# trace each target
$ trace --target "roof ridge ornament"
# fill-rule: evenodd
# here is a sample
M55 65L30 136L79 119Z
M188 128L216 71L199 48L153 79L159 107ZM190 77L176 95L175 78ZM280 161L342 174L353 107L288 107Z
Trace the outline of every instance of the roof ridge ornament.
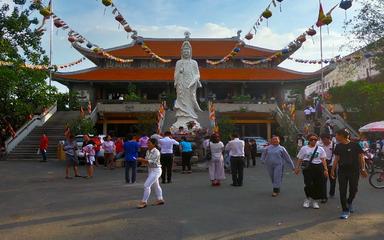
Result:
M185 31L184 34L186 42L187 41L191 38L190 37L191 33L189 31Z

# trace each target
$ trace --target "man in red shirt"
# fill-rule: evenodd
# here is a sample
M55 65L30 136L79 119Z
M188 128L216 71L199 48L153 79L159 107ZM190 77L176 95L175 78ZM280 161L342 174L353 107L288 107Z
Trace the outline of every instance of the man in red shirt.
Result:
M39 145L40 152L42 156L43 160L42 158L41 162L47 162L47 158L46 154L48 146L48 138L46 134L44 132L40 139L40 147Z

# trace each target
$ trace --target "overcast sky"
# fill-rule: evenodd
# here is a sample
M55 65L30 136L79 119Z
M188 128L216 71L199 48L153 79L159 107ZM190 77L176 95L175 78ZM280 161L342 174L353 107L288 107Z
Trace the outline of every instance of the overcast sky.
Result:
M134 0L113 0L131 26L135 29L144 37L156 37L177 38L184 37L183 33L187 30L191 32L191 37L217 38L231 37L236 35L237 30L243 30L243 35L248 31L271 1L267 0L144 0L140 1ZM53 0L54 12L70 26L89 40L105 48L114 47L126 44L131 41L123 29L118 27L110 8L106 8L102 5L101 0ZM316 22L318 14L319 0L282 0L280 13L279 7L271 7L273 14L267 23L263 22L255 38L251 41L246 41L247 44L273 49L281 49ZM351 19L355 14L359 6L355 4L348 11L346 16L344 9L336 8L333 13L333 23L323 29L323 45L325 58L330 58L340 54L345 55L353 51L347 47L342 48L348 41L349 36L344 33L343 24L346 18ZM53 64L61 64L78 60L81 56L70 44L67 40L67 32L55 29L53 36ZM312 59L320 59L319 35L310 39L292 56L297 58ZM321 66L296 63L287 59L279 66L299 71L309 72L318 70ZM325 13L341 0L322 0ZM77 66L70 68L65 71L74 71L94 66L87 60ZM48 52L49 48L48 31L43 37L43 46ZM56 84L61 91L68 91L65 87ZM1 4L12 0L0 0ZM43 0L44 4L48 4L48 0Z

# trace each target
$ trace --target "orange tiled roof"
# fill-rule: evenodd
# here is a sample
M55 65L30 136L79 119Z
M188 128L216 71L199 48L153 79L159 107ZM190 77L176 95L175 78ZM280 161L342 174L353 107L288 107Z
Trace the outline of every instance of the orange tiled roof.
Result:
M174 73L174 68L168 68L132 69L117 68L113 69L109 68L95 68L71 73L54 73L54 79L60 81L92 81L94 82L103 81L173 81ZM216 69L200 68L201 80L204 81L276 81L299 80L312 79L319 76L317 73L307 74L309 73L302 73L286 70L282 68L257 69L255 68L231 69Z
M207 58L220 59L227 55L234 47L238 40L230 38L229 39L223 38L225 39L189 39L193 49L193 58ZM144 39L146 44L158 55L165 58L180 58L180 50L184 39ZM105 50L113 56L124 58L149 58L150 56L142 50L139 45L127 45ZM245 45L241 50L237 56L239 58L249 58L268 57L277 51L273 50L265 49L248 45ZM77 49L85 55L89 50L78 46Z

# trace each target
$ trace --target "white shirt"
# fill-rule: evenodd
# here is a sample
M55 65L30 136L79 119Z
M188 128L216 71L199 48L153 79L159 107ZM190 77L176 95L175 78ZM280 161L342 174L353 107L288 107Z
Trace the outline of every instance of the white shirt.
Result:
M224 145L221 141L218 143L209 142L208 145L210 146L210 150L212 155L212 160L219 160L223 159L223 157L222 153L224 149Z
M335 147L336 147L336 144L335 143L331 141L329 145L328 146L324 146L326 145L321 141L319 141L317 145L323 148L326 154L326 158L327 160L331 160L331 162L330 166L333 166L333 162L334 162L335 155L331 153L333 152Z
M310 113L315 113L316 111L316 109L312 107L311 107L308 109L312 112Z
M244 149L245 143L244 141L239 139L240 138L235 138L235 139L228 142L225 148L226 151L229 151L229 156L234 157L243 157L245 156Z
M304 146L300 149L300 150L297 156L298 159L302 159L304 161L310 161L312 155L316 147ZM321 147L319 146L314 156L314 158L312 161L313 164L321 164L322 162L321 158L322 159L326 159L327 156L325 150Z
M151 168L161 168L160 157L160 152L155 148L151 149L153 150L147 150L145 159L148 160L148 167Z
M311 110L307 108L307 109L304 110L304 114L306 115L310 115L311 114Z
M180 143L175 140L168 137L165 137L159 140L159 144L161 149L161 154L173 154L173 145L180 145L178 144Z

